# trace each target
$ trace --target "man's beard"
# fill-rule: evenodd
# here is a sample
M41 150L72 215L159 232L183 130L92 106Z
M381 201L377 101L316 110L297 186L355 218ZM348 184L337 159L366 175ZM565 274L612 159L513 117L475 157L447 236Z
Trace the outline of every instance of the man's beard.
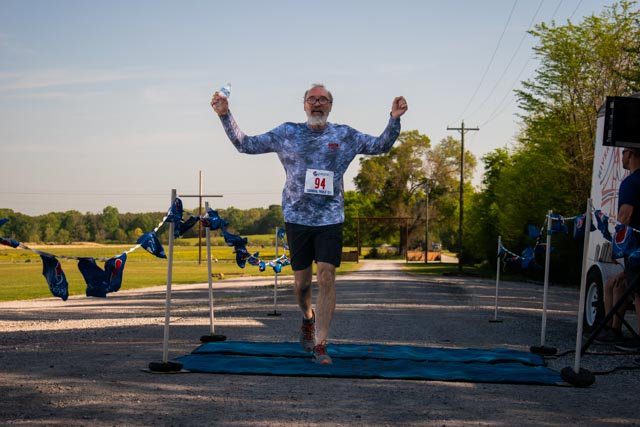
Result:
M322 126L326 125L329 113L327 112L322 114L322 116L308 112L307 114L308 122L307 120L308 125L313 126Z

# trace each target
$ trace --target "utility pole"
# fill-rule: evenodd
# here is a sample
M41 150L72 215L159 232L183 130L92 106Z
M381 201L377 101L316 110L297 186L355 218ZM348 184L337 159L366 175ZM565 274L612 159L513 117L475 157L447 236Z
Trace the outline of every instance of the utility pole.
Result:
M462 121L460 128L447 127L447 130L452 130L459 131L461 135L461 144L460 167L459 213L458 247L459 252L458 257L458 272L462 273L462 254L463 250L462 237L463 215L463 199L464 177L464 137L466 132L471 131L479 131L479 127L471 128L465 128L464 121Z
M198 221L198 264L200 265L202 261L202 225L201 221ZM203 175L201 169L199 172L199 204L198 215L202 218L202 208L203 186Z
M428 263L429 243L429 192L430 190L428 181L427 180L426 191L426 212L425 235L425 259L424 261L426 265Z

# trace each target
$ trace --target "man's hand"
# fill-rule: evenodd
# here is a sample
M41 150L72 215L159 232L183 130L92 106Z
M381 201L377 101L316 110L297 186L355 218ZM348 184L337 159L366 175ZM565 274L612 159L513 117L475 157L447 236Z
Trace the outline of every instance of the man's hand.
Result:
M404 97L400 96L395 98L394 99L392 105L391 116L396 119L403 115L408 109L408 106L406 101Z
M213 109L219 116L223 116L227 114L229 110L228 103L228 99L225 97L220 95L219 92L215 92L213 96L210 104Z

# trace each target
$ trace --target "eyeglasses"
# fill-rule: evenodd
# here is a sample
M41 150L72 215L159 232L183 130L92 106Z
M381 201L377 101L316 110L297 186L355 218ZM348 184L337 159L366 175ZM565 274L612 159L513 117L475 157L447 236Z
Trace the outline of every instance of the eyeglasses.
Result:
M316 105L314 104L319 103L321 105L325 105L332 102L331 100L326 97L323 96L321 97L310 96L304 101L311 105Z

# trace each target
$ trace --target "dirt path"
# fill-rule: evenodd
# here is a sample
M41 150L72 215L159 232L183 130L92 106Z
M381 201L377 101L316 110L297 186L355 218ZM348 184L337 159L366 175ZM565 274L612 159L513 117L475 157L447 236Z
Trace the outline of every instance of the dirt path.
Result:
M531 425L640 424L636 403L640 390L640 371L627 371L599 377L595 385L587 389L554 387L410 381L234 376L195 374L161 375L142 372L149 362L161 358L162 323L164 318L164 289L160 287L118 293L104 300L75 297L66 302L50 299L0 304L0 425L278 425L323 424L390 425L402 424L471 425L488 424ZM402 273L399 263L367 261L362 271L339 277L337 311L333 326L333 342L384 343L455 347L505 347L523 350L540 342L541 286L520 283L501 283L501 316L505 322L493 325L487 321L493 314L494 281L452 277L420 277ZM297 338L299 316L290 285L279 293L281 317L266 316L272 309L272 291L266 280L229 280L216 287L218 330L234 340L291 341ZM175 286L170 353L172 357L190 352L198 345L197 338L208 331L206 284ZM574 346L577 290L552 287L549 298L548 343L564 350ZM599 357L585 356L586 367L598 370L631 363L633 356ZM572 357L549 362L555 370L572 364Z

